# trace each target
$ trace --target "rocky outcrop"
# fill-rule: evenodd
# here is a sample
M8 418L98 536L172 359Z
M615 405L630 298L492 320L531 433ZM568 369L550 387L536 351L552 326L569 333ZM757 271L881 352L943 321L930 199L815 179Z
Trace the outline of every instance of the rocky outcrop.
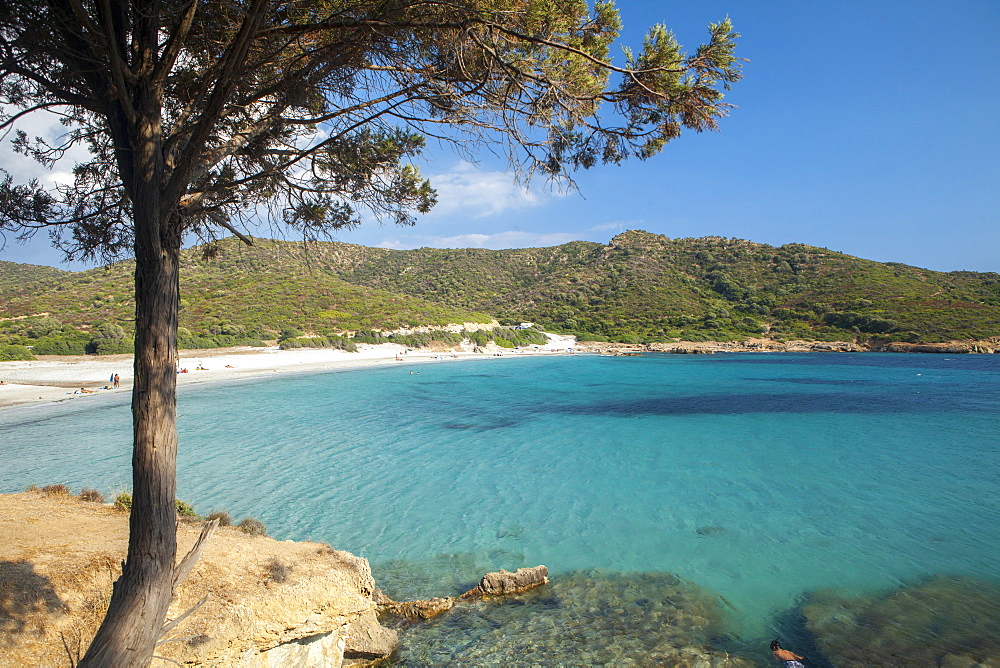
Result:
M519 569L512 573L503 569L484 575L479 584L458 597L434 598L409 602L397 602L379 592L377 596L381 610L400 617L411 618L428 619L439 615L450 610L458 603L465 600L495 597L521 593L548 583L548 570L545 565Z
M666 343L632 344L601 342L580 342L576 347L579 352L598 353L608 355L618 355L647 352L653 353L692 354L733 353L744 352L864 352L868 348L851 342L838 341L834 342L820 341L792 341L782 342L769 339L748 339L740 341L714 342L688 342L682 341Z
M339 633L331 632L289 642L259 653L248 649L247 655L234 665L240 668L286 668L295 667L324 668L340 668L344 663L345 642Z
M576 346L576 351L609 355L619 355L639 353L707 354L729 352L889 352L909 353L991 354L1000 352L1000 338L968 341L955 341L943 343L916 343L892 342L864 344L842 341L815 341L797 340L781 342L769 339L749 339L741 341L715 342L686 342L682 341L667 343L629 344L606 342L579 342Z
M395 630L383 627L378 621L374 611L369 611L353 622L347 630L343 654L343 666L367 666L388 656L393 652L398 644L398 636Z
M476 598L488 596L500 596L520 593L544 584L548 583L548 570L546 566L542 565L530 568L521 568L512 573L502 569L498 572L488 573L482 578L478 586L462 595L461 598Z
M440 597L408 602L398 602L385 597L380 604L382 611L400 617L411 619L429 619L437 616L452 609L459 599L455 597Z
M367 560L316 543L275 540L265 536L251 537L234 528L219 528L208 542L200 560L179 588L167 617L174 619L207 595L208 601L170 633L156 651L157 655L185 665L259 667L368 665L390 654L396 646L396 632L381 627L376 618L375 584ZM40 493L0 495L0 619L0 666L66 665L67 658L82 655L102 619L113 581L118 577L128 538L128 516L108 507L67 496L51 497ZM184 554L199 534L199 525L181 525L178 530L179 554Z
M880 352L917 353L962 354L996 354L1000 348L1000 343L991 340L983 341L958 341L943 343L935 343L923 344L900 342L891 342L872 345L870 350Z

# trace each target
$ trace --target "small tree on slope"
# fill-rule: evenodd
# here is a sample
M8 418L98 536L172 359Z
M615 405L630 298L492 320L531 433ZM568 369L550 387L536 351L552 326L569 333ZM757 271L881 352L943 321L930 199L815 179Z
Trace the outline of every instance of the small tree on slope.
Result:
M435 192L408 162L431 136L470 151L482 144L505 147L513 165L525 174L561 175L575 168L652 156L684 129L711 130L728 110L721 91L741 77L729 20L710 26L709 41L687 56L665 28L653 27L638 53L626 52L623 66L612 66L608 53L621 28L614 4L599 1L591 10L584 0L378 0L5 0L0 10L0 128L13 134L15 149L46 164L56 163L72 145L85 145L91 157L73 168L73 182L47 190L36 182L16 183L5 171L0 182L0 229L23 239L46 227L69 258L108 260L134 253L136 313L133 409L133 503L127 559L105 618L81 665L148 665L175 587L175 389L179 251L186 234L209 240L230 232L250 244L244 221L262 211L310 239L372 217L407 225L435 203ZM15 130L19 118L38 111L59 115L68 131L54 146Z

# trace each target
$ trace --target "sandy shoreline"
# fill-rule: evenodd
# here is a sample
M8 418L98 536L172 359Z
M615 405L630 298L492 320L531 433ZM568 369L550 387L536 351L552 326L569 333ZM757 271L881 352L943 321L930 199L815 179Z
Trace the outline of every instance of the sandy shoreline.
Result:
M331 370L342 370L389 365L444 362L465 359L481 359L494 357L498 352L507 357L541 354L563 353L575 343L573 337L551 336L548 344L515 350L489 348L488 352L411 350L396 344L358 345L358 352L324 349L304 349L280 350L276 347L262 348L241 347L205 350L180 350L180 366L189 371L177 375L179 385L263 377L279 374ZM103 394L130 392L133 378L133 355L111 355L107 356L45 356L33 361L9 361L0 363L0 408L23 404L69 400L76 401ZM120 377L120 387L112 390L110 380L116 373ZM80 392L81 388L92 392Z

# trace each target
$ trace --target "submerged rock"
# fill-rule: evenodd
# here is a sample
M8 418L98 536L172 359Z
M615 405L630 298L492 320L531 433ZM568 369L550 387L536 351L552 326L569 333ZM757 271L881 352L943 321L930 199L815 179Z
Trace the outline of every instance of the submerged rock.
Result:
M969 668L981 665L1000 666L1000 585L968 578L937 577L918 584L879 594L849 598L825 591L811 595L802 608L807 628L815 637L817 645L831 663L839 667L882 665L889 666L945 666Z
M723 527L715 525L709 525L707 526L703 526L696 529L697 534L706 536L710 535L714 535L723 533L727 530Z
M381 611L405 618L430 619L451 610L457 602L489 597L496 597L520 593L547 583L548 569L543 565L530 568L521 568L513 573L504 570L488 573L481 578L480 584L457 597L437 597L409 602L401 602L395 601L380 591L375 593Z
M409 602L399 602L386 598L380 605L381 611L405 618L431 619L452 609L457 601L456 597L435 597L433 598Z
M712 641L726 633L723 607L715 594L667 573L640 573L622 574L587 571L556 576L546 585L516 596L473 601L430 623L405 623L398 658L403 665L595 665L744 666L754 665L712 647Z

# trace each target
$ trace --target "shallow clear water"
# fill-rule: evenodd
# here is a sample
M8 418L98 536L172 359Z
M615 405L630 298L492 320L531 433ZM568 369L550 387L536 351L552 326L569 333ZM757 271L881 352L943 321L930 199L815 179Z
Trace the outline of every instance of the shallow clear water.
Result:
M178 495L204 514L217 508L262 519L275 537L321 540L368 558L383 589L396 599L460 593L488 570L546 564L554 578L667 572L724 599L725 628L691 642L725 645L788 631L787 618L809 592L834 587L840 596L867 595L939 575L1000 582L1000 428L1000 356L748 355L702 356L652 355L630 358L586 356L446 362L183 388L179 401ZM89 397L83 402L0 410L0 492L57 482L111 492L130 486L130 414L121 397ZM416 663L460 659L473 629L453 621L410 630L402 659Z

